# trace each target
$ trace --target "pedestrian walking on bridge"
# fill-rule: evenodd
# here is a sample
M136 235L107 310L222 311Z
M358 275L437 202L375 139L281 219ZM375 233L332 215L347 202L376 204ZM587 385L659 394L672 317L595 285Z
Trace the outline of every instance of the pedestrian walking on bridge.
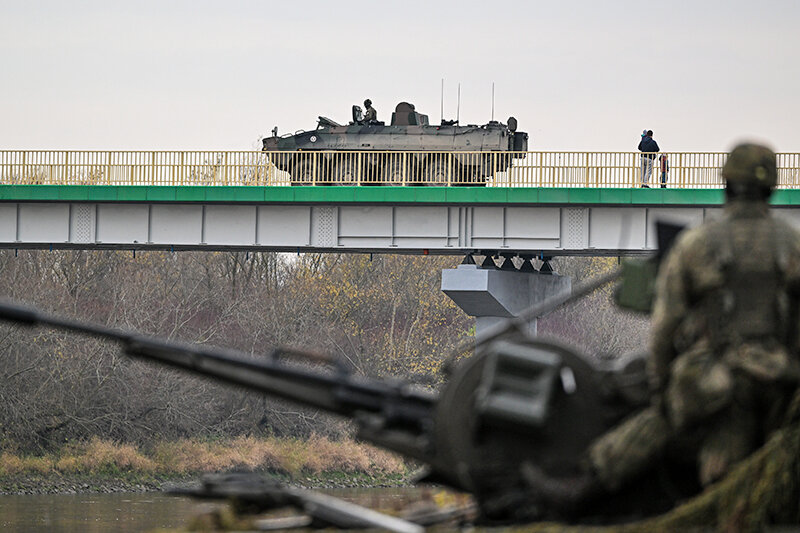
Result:
M656 156L656 153L660 151L658 144L653 138L653 130L648 130L643 133L638 148L642 153L640 157L641 159L641 186L644 188L649 188L649 180L651 176L653 167L653 163Z

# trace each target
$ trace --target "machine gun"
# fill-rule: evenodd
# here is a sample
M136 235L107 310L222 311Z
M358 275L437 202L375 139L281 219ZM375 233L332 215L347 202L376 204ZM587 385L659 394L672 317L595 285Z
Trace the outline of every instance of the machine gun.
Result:
M368 379L350 374L345 367L329 357L292 349L278 349L265 357L254 357L245 353L159 339L109 327L59 317L13 303L0 303L0 319L35 326L48 326L120 342L125 354L196 373L352 419L356 423L358 438L422 462L428 468L428 479L474 494L484 521L521 521L543 516L519 468L527 461L554 476L571 475L580 467L580 458L590 442L647 400L642 357L637 355L602 364L563 345L525 336L514 325L564 303L570 297L561 295L544 302L521 317L481 337L474 356L463 359L455 368L438 394L401 381ZM330 367L327 371L312 370L291 363L301 360L323 361ZM573 297L589 292L601 283L593 280L573 289ZM617 272L599 280L604 283L617 277Z

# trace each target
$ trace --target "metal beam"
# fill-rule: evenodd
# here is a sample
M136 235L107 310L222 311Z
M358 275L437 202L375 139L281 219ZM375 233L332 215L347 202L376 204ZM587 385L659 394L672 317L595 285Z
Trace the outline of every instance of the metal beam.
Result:
M664 218L695 225L720 209L708 207L501 206L405 205L390 206L336 205L238 205L147 203L20 203L0 203L0 248L151 249L248 250L402 253L461 254L482 250L551 255L622 255L645 253L655 248L654 220ZM800 220L800 215L793 210L781 210L794 219Z

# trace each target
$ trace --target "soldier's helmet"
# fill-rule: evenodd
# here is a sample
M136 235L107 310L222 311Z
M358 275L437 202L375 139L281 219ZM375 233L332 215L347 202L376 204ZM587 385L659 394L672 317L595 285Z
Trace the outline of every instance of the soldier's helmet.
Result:
M371 106L372 102L370 99L366 99L364 102L364 104L366 107Z
M747 188L772 189L777 185L777 177L776 154L770 149L761 145L749 143L737 145L730 153L722 170L722 175L729 185L740 186Z

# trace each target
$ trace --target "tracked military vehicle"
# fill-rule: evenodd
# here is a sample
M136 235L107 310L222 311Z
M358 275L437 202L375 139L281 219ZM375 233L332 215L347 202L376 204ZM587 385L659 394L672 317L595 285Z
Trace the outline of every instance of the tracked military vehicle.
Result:
M511 116L505 125L495 120L483 125L459 125L457 121L443 120L440 125L431 125L427 115L417 112L413 104L402 102L396 106L389 125L377 120L364 120L360 105L353 106L351 123L343 125L321 115L315 130L280 136L274 128L271 137L263 138L263 151L272 152L271 161L278 170L288 172L293 185L331 184L352 185L368 184L381 185L480 185L499 172L507 172L516 158L523 158L527 149L528 134L517 130L517 120Z

